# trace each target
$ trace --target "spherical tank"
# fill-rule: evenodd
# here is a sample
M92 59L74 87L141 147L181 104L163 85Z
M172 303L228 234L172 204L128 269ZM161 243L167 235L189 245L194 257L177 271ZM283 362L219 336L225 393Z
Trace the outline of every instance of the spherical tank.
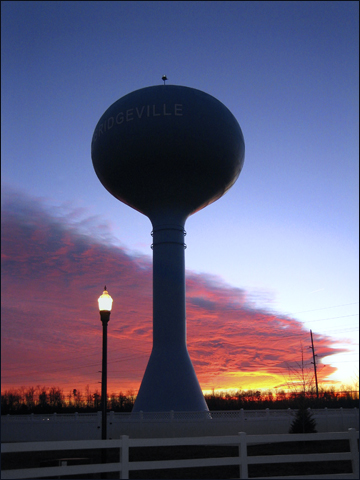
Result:
M93 135L91 148L93 165L99 179L106 189L116 198L151 218L164 209L174 214L178 213L184 220L190 215L222 196L233 184L239 175L243 165L245 148L242 132L237 121L230 111L218 100L206 93L189 87L169 85L160 85L145 88L135 91L121 98L108 108L99 121Z

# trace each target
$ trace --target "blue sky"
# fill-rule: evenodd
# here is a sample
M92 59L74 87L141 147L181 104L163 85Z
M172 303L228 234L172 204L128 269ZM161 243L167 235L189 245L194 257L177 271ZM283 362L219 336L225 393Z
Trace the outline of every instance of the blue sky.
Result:
M53 216L74 224L85 236L96 236L104 243L120 246L133 255L151 257L151 223L146 217L117 201L102 187L93 169L90 154L91 138L98 119L113 102L133 90L161 83L161 75L166 74L170 84L184 85L205 91L222 101L237 118L244 134L246 149L244 167L237 182L224 197L189 218L186 224L186 267L190 272L215 276L232 286L246 291L248 300L254 307L291 316L316 332L331 336L338 346L347 346L348 352L332 356L331 364L339 369L331 378L348 382L358 374L358 203L358 87L358 2L8 2L2 3L2 173L3 198L20 194L42 202Z

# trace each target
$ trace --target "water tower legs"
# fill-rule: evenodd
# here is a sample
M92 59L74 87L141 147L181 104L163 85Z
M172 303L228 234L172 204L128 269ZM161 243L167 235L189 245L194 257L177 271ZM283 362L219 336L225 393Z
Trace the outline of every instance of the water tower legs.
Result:
M208 409L187 350L186 341L185 273L184 242L184 231L183 224L153 223L153 348L134 407L133 412L142 411L146 412L183 411L203 411Z

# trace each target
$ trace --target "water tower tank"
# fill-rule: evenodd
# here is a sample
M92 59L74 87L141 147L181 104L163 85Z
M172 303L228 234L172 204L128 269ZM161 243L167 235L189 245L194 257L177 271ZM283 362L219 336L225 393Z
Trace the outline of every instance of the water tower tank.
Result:
M184 247L184 225L187 217L218 199L234 184L243 166L245 149L243 136L239 124L232 114L220 101L201 91L188 87L169 85L160 85L141 89L125 95L108 108L99 121L94 131L91 148L93 165L98 178L107 190L116 198L147 216L153 225L153 348L135 404L134 411L199 411L207 408L186 347L185 276Z

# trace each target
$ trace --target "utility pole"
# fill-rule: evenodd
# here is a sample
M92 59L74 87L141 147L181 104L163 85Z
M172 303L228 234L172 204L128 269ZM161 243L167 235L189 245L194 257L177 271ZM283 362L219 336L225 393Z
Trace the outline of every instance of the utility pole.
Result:
M311 342L311 347L308 348L312 348L313 358L313 362L311 362L314 366L314 370L316 386L316 393L317 399L319 398L318 389L318 385L316 367L316 361L315 357L316 357L314 348L313 339L312 330L310 330Z

